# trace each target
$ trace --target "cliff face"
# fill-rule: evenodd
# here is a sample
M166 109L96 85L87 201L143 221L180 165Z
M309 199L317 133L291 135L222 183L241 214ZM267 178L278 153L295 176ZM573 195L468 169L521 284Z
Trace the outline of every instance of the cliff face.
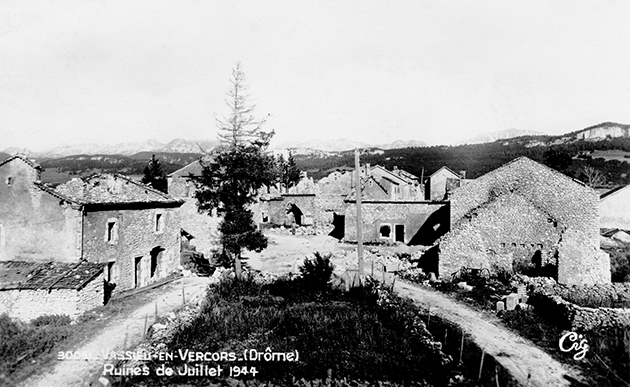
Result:
M604 123L599 125L585 129L576 133L575 136L576 139L589 140L599 140L607 138L630 137L630 125L626 125L614 123Z

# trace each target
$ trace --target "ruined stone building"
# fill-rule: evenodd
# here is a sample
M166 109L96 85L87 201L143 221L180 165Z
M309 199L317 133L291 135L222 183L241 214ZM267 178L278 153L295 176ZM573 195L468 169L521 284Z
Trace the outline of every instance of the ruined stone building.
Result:
M439 169L431 175L425 180L425 199L437 201L447 200L449 195L452 190L460 186L463 179L465 179L465 172L456 173L446 166Z
M297 185L287 192L269 191L261 196L258 209L254 214L261 224L282 225L312 225L328 229L336 238L343 238L347 224L345 218L350 201L354 200L355 173L353 169L342 168L333 172L315 183L305 177ZM401 201L412 202L421 201L424 196L423 188L417 177L403 170L396 168L390 171L380 166L371 166L367 164L361 168L361 189L363 198L384 203L394 202L393 206L402 208ZM392 223L392 231L388 237L374 237L377 241L402 239L407 242L412 236L410 229L416 229L417 218L410 222L402 222ZM407 227L405 233L400 229L401 225ZM416 215L405 214L401 217L413 217ZM398 234L395 233L395 224L398 224ZM387 221L396 220L390 216ZM386 214L380 211L380 215Z
M486 268L494 272L501 270L535 272L544 268L556 269L558 282L565 284L589 284L610 282L610 261L608 255L599 249L599 222L598 215L599 197L596 191L567 176L525 157L521 157L454 190L450 197L450 216L451 230L439 240L438 272L441 277L448 276L463 267L474 268Z
M605 228L626 230L630 230L630 186L616 188L601 195L599 208L600 212L600 227Z
M102 265L105 280L116 285L116 291L140 287L167 276L178 267L180 252L180 218L178 210L183 202L126 177L119 175L101 174L85 180L75 179L54 189L40 183L40 167L23 156L14 156L0 163L0 261L57 262L76 264L85 261Z
M199 180L202 176L203 164L203 160L200 159L168 175L168 193L173 197L182 200L184 204L180 207L181 221L181 227L184 233L190 240L190 245L194 246L196 250L208 257L218 246L219 235L218 228L221 219L215 210L210 214L202 213L198 212L197 201L195 197L196 189L195 181Z
M0 261L0 314L6 313L12 317L24 320L30 320L42 315L53 315L62 314L67 315L74 319L84 312L102 305L104 297L104 273L102 264L87 262L82 260L78 262L37 262L15 261Z

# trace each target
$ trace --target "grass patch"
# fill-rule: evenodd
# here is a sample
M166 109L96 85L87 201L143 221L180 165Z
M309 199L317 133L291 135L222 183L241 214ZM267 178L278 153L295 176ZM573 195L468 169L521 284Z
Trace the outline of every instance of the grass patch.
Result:
M370 282L364 287L347 292L327 286L328 281L324 280L327 264L321 256L315 263L321 270L309 266L308 272L315 273L315 280L307 275L295 278L283 277L271 283L261 283L250 277L242 280L226 279L210 288L199 313L187 324L177 327L169 339L151 343L156 347L167 348L167 352L178 354L179 350L210 352L233 352L239 355L245 351L256 350L262 354L268 350L277 353L299 353L299 361L266 361L262 359L238 362L198 362L210 366L221 365L224 369L232 365L255 367L259 374L240 376L240 380L252 379L284 385L294 384L294 380L307 380L344 379L374 382L382 381L410 385L446 385L452 361L441 351L441 344L433 340L421 319L421 312L408 300L404 300L385 290L378 283ZM127 380L123 385L206 385L217 380L212 377L175 376L169 377L141 376ZM196 363L175 358L167 365L176 369ZM151 361L146 364L151 370L161 366L165 362Z
M135 310L138 306L154 299L160 289L151 289L144 292L131 295L122 294L118 297L110 300L107 305L99 307L80 316L74 324L70 324L70 317L63 315L45 315L37 318L28 323L9 318L6 314L0 315L0 386L15 386L34 374L46 372L57 363L58 352L74 350L78 348L81 343L91 338L113 321L125 317Z

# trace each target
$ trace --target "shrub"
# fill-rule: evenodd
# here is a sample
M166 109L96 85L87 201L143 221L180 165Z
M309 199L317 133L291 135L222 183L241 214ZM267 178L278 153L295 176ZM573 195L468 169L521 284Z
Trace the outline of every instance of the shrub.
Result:
M323 257L319 252L314 252L315 257L311 260L305 258L303 265L299 267L303 282L307 288L316 291L325 291L330 289L330 283L332 274L334 270L334 266L330 261L331 253Z
M71 318L66 315L43 315L38 317L31 321L31 325L39 327L40 326L51 326L56 327L68 325L71 323Z

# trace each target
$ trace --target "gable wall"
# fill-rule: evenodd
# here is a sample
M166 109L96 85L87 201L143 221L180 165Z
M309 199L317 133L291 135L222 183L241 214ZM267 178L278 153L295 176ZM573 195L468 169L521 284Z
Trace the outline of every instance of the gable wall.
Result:
M505 195L518 195L540 212L539 216L556 222L561 238L556 246L558 251L558 281L567 284L610 282L610 263L607 255L599 250L598 194L593 190L573 181L569 178L531 160L522 158L469 182L453 192L451 199L451 214L452 234L459 226L461 219ZM457 259L450 249L440 256L440 272L446 272L455 266L449 261ZM522 222L523 217L518 210L527 211L525 207L512 200L515 210L509 218L513 223ZM511 225L506 223L507 231L497 228L496 233L503 239L510 235ZM493 239L485 239L484 243L490 247L494 246ZM507 210L497 208L496 215ZM533 225L541 223L534 221Z
M80 239L81 235L81 212L77 209L73 209L70 205L32 185L39 173L21 159L15 159L0 167L0 226L0 260L57 261L74 261L80 259L81 255ZM13 181L8 186L7 181L10 176Z

